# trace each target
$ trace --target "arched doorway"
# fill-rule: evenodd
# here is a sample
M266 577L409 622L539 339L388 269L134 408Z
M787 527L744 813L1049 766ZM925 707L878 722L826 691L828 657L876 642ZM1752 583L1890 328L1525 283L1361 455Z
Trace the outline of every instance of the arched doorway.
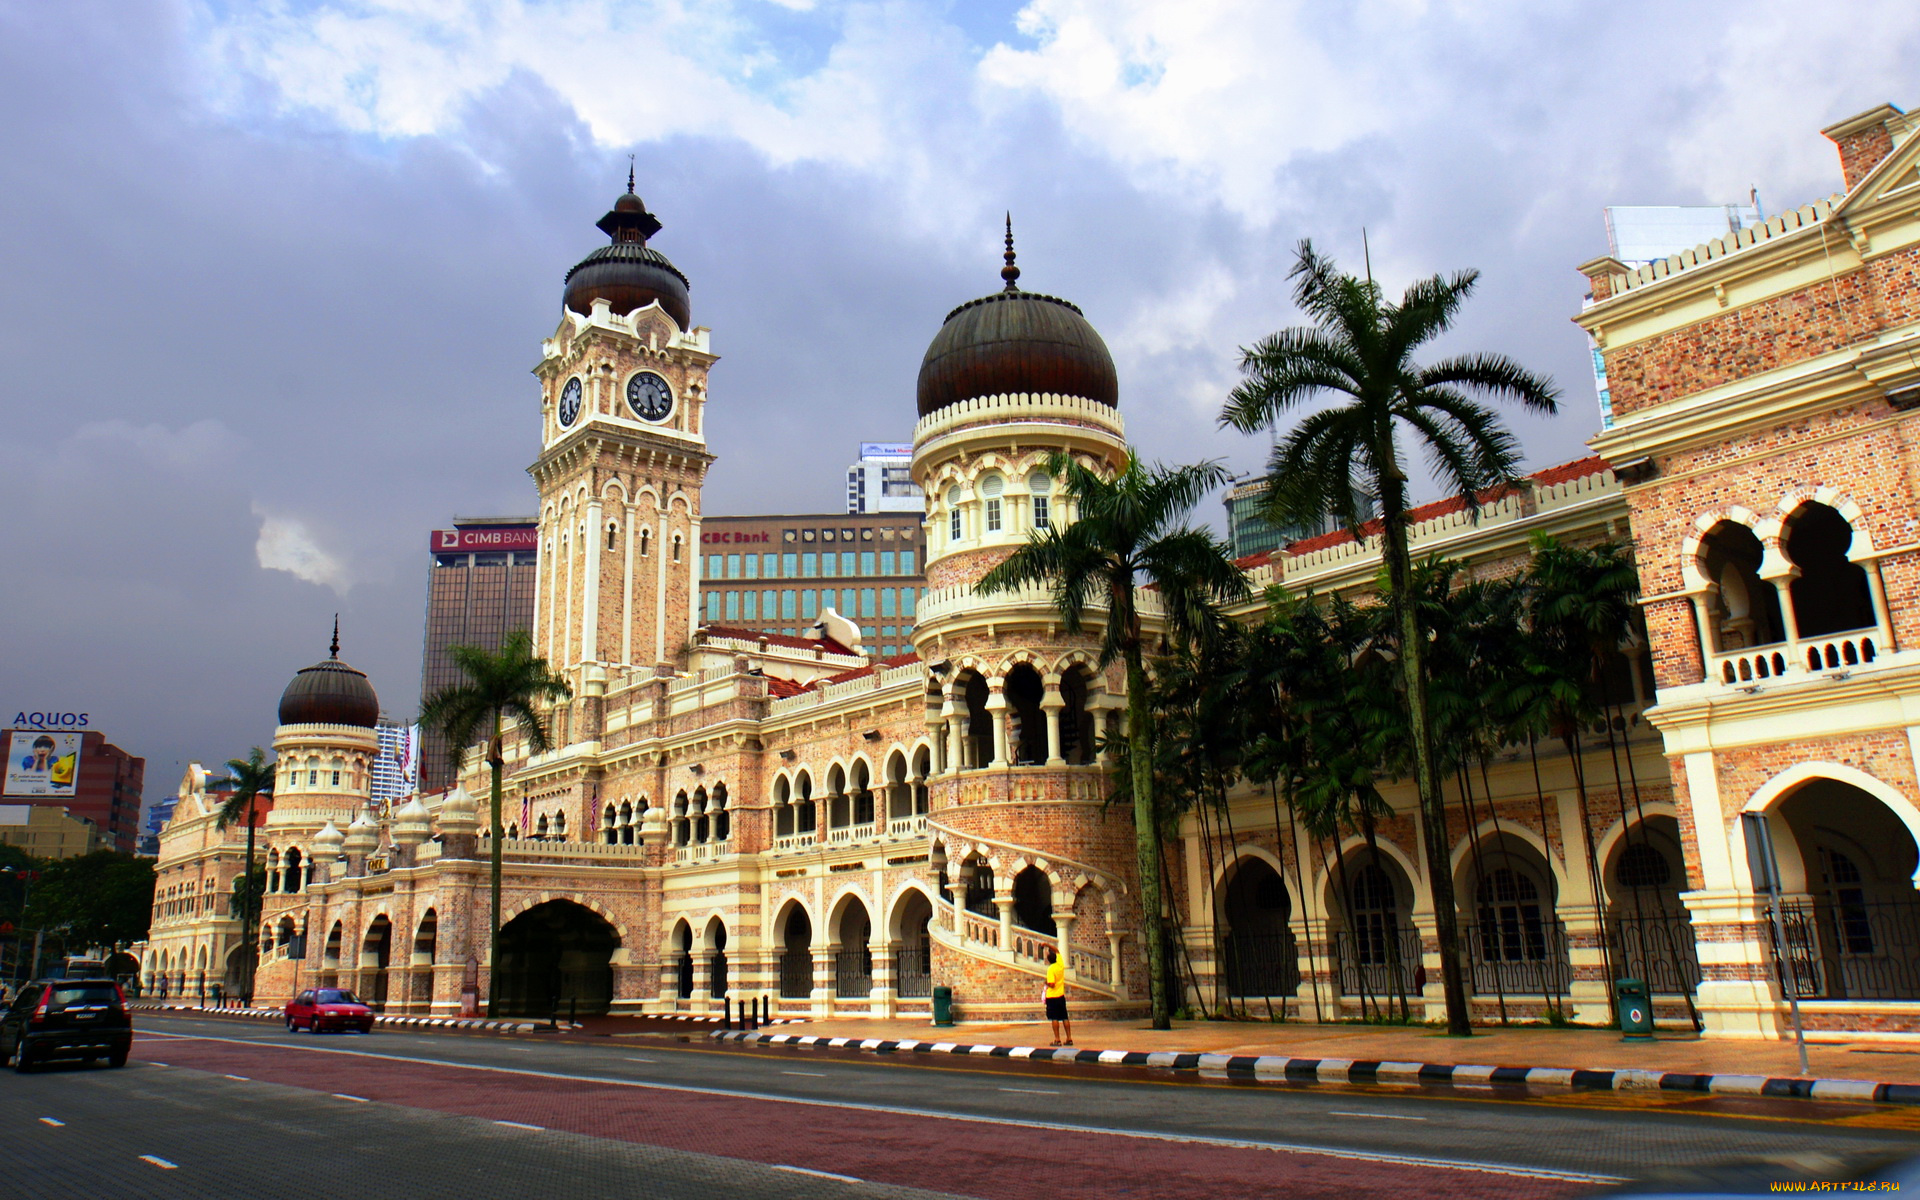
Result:
M385 1011L388 995L388 969L391 957L393 927L388 917L383 914L376 917L370 924L361 949L359 994L363 1000L377 1011Z
M604 1014L613 1000L612 955L620 944L619 935L607 921L583 905L558 898L535 906L507 923L500 931L501 956L495 990L503 1015L548 1016L562 1011L587 1015Z
M866 906L857 896L847 896L838 910L836 926L835 996L848 999L867 999L872 991L871 919Z
M1778 806L1775 841L1783 881L1783 912L1792 980L1802 997L1865 1000L1920 1000L1920 895L1912 883L1919 851L1905 823L1883 802L1860 786L1820 777L1795 788ZM1786 824L1790 838L1778 836L1779 822Z
M1471 989L1476 995L1496 997L1503 1003L1508 996L1560 996L1569 993L1572 977L1565 929L1552 906L1556 891L1550 869L1532 845L1509 834L1483 836L1465 861L1466 885L1456 893L1471 907L1462 925L1471 971Z
M682 1001L690 1000L694 996L695 966L693 955L693 936L690 924L683 919L675 925L672 937L674 956L675 998Z
M894 973L896 993L900 998L925 998L931 996L930 951L930 927L933 914L931 903L924 894L916 889L909 889L896 904L893 934L895 949Z
M1691 923L1680 895L1687 883L1678 819L1661 813L1629 823L1610 851L1604 876L1608 901L1608 930L1618 975L1644 980L1655 994L1690 996L1702 978Z
M812 936L811 923L804 908L797 903L790 905L781 924L780 995L786 999L805 999L810 997L813 985Z
M725 953L728 939L726 927L719 917L715 915L708 923L704 939L708 968L709 996L714 999L724 999L728 994L728 961Z
M1031 664L1018 663L1008 673L1002 688L1010 715L1009 752L1014 765L1036 765L1045 762L1048 756L1046 722L1042 706L1044 687L1039 674Z
M1284 880L1264 859L1249 856L1235 862L1220 901L1220 962L1227 993L1239 997L1288 997L1294 995L1300 982L1297 951L1290 925L1292 901Z
M409 1000L418 1009L423 1010L431 1005L433 984L433 968L437 955L437 911L428 908L418 925L409 961Z

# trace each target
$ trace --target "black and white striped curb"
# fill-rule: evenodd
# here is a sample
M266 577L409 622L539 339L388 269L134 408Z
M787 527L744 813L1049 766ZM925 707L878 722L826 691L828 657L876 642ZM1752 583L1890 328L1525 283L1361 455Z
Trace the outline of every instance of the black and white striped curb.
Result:
M544 1027L537 1023L479 1019L376 1015L374 1019L376 1026L396 1028L433 1028L470 1031L509 1033L528 1033ZM138 1004L129 1006L137 1011L191 1012L204 1015L266 1020L283 1020L286 1014L280 1009L217 1007L208 1008L195 1005L167 1004Z
M1293 1057L1012 1046L718 1030L713 1038L769 1045L854 1049L880 1053L932 1053L1109 1066L1142 1066L1291 1084L1362 1084L1543 1085L1585 1090L1653 1090L1857 1102L1920 1104L1920 1085L1843 1079L1778 1078L1750 1075L1677 1073L1642 1069L1590 1070Z
M743 1018L705 1015L701 1016L692 1016L676 1014L661 1014L653 1019L672 1020L689 1023L719 1024L723 1022L738 1023ZM798 1024L807 1023L811 1018L769 1018L758 1021L761 1026Z

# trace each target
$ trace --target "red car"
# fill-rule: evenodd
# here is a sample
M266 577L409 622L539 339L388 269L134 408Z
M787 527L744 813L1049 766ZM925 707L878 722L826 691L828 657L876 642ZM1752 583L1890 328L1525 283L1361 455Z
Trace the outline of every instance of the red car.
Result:
M370 1033L374 1022L374 1011L348 990L335 988L319 988L303 991L285 1007L286 1027L290 1033L303 1028L315 1034L324 1030L356 1030L361 1033Z

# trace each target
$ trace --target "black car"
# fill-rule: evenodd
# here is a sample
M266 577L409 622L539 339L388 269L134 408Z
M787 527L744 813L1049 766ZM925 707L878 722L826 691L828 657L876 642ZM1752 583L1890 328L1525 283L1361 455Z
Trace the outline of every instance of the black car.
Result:
M79 979L43 979L24 985L0 1019L0 1067L12 1061L17 1071L24 1073L43 1063L58 1059L89 1061L104 1058L115 1068L127 1061L132 1039L132 1025L120 985L108 978Z

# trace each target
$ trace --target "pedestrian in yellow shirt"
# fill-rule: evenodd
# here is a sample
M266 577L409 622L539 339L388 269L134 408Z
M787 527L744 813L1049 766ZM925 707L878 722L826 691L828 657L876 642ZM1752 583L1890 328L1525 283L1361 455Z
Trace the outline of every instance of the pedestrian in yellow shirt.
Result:
M1043 999L1046 1016L1052 1026L1053 1046L1073 1046L1071 1023L1067 1008L1065 977L1065 965L1057 951L1050 951L1043 992ZM1062 1036L1064 1026L1064 1042Z

